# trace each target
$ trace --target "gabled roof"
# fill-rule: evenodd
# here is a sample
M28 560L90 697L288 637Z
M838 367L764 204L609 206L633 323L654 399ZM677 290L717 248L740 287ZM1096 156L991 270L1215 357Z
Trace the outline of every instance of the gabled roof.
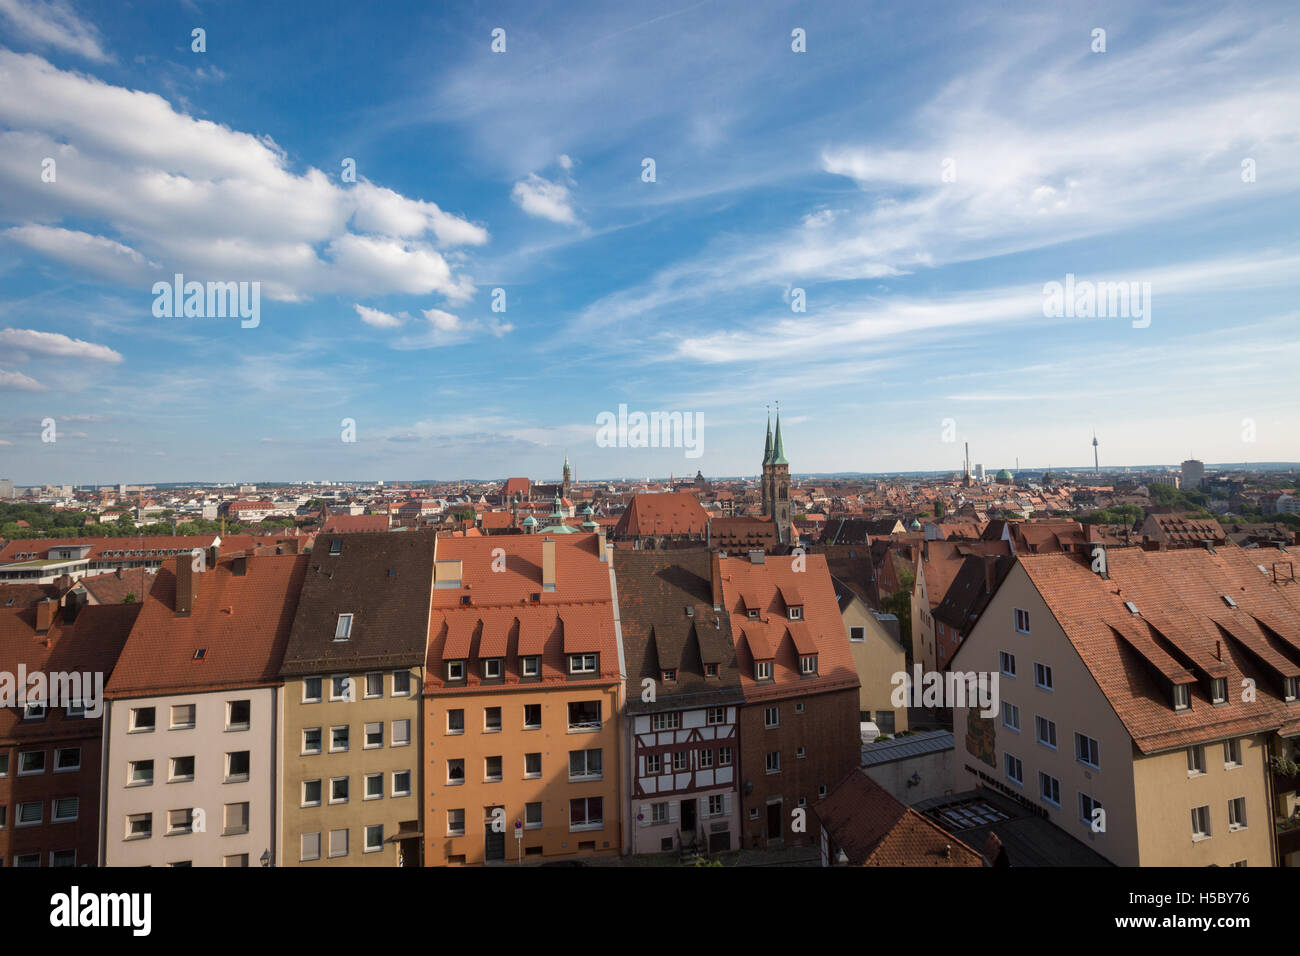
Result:
M281 671L285 676L318 673L323 669L374 666L418 665L424 659L433 577L435 534L428 531L413 531L397 534L351 533L330 537L341 542L339 554L333 554L329 546L312 552ZM334 641L340 614L353 615L348 641Z
M192 611L187 615L175 614L176 561L159 569L106 690L106 696L116 698L278 685L279 674L310 555L268 555L220 559L215 567L197 574L197 594ZM236 562L244 562L245 573L235 574ZM198 650L204 651L202 659L195 659Z
M668 551L617 550L614 555L623 642L627 671L627 707L630 712L651 712L691 706L710 706L742 699L729 615L712 610L711 553L702 548ZM642 701L642 680L655 681L655 701ZM675 683L662 682L663 668L678 668ZM705 678L703 664L718 664L718 677Z
M619 538L660 535L675 535L696 536L703 539L709 523L709 515L693 492L667 492L650 494L635 494L615 528L614 535Z
M979 853L923 815L907 807L867 776L862 768L855 768L824 798L814 805L814 812L829 837L832 864L842 849L850 866L934 867L983 867L983 859Z

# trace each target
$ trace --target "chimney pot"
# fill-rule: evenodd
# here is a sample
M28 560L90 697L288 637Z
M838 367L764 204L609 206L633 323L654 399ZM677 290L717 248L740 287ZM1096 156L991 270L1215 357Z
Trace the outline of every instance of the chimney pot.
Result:
M57 603L51 599L47 598L38 603L37 607L36 622L36 630L37 634L44 634L48 632L53 623Z

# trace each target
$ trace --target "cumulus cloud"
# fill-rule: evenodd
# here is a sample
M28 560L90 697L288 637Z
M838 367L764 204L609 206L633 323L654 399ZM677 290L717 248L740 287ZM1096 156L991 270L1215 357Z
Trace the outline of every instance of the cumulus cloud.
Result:
M8 237L37 251L117 281L138 282L140 269L162 279L177 271L196 280L261 281L263 296L278 301L299 301L322 293L437 294L461 303L474 295L473 280L443 254L449 249L484 245L488 230L427 200L404 196L363 179L349 186L312 167L297 173L275 140L186 115L160 95L116 86L83 74L59 69L37 55L0 51L0 179L0 218L21 224ZM31 156L56 158L60 185L72 175L77 187L42 190L37 203L31 184ZM88 231L73 231L60 223L70 219Z
M69 337L60 333L45 332L29 329L6 328L0 331L0 347L8 351L54 357L90 360L115 364L122 362L122 355L109 347Z
M516 183L512 191L512 198L527 214L564 224L576 224L577 220L570 201L569 189L565 185L542 178L535 173L530 173L527 178Z
M11 390L33 392L47 391L48 387L21 373L0 369L0 390Z
M28 41L76 54L94 62L106 62L111 58L103 51L99 34L94 26L80 19L68 5L60 0L0 0L0 14L16 33Z

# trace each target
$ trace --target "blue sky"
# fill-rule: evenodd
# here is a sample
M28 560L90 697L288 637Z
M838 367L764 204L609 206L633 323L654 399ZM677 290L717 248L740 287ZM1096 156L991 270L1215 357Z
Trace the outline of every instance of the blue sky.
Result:
M142 3L0 0L0 477L26 483L557 475L566 450L580 477L756 473L767 403L781 401L787 454L795 472L958 469L964 440L985 466L1085 464L1095 427L1104 463L1300 460L1300 250L1296 230L1300 161L1298 15L1292 3L1070 4L829 3L531 4L366 4ZM261 320L154 317L152 285L180 271L188 280L261 282ZM1070 274L1086 281L1151 283L1150 325L1123 318L1045 318L1043 286ZM700 413L704 451L597 447L595 419L625 402L631 410ZM55 419L57 442L41 442L43 419ZM341 441L343 418L356 421L356 443ZM205 30L206 53L191 50L193 29Z

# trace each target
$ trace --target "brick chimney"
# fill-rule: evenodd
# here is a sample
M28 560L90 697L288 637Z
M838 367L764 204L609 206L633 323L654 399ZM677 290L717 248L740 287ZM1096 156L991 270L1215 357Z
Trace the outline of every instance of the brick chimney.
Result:
M199 572L195 571L193 567L194 558L187 554L182 554L176 558L176 584L174 609L177 614L187 615L192 611L197 596Z
M58 604L53 599L47 598L36 604L36 634L41 635L46 634L52 626Z
M547 537L542 540L542 591L547 592L555 592L557 587L556 562L556 543L554 539Z

